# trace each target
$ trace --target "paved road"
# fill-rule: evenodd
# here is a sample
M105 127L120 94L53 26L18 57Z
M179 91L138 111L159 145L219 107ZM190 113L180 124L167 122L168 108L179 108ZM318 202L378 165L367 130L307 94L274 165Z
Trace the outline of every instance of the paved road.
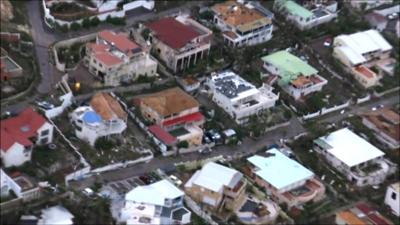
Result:
M172 165L177 162L188 161L207 158L220 155L227 156L238 154L252 154L264 147L274 143L279 143L280 139L290 139L306 131L300 122L296 118L292 118L289 126L276 129L267 133L261 137L255 140L254 139L246 138L240 146L218 146L213 148L213 153L206 155L202 155L196 152L188 154L181 155L177 157L163 157L155 158L150 162L146 164L140 164L125 168L100 174L101 177L106 181L122 180L133 176L137 176L154 170L158 168L165 168ZM396 94L384 98L378 99L361 105L353 106L343 114L337 113L330 113L316 120L322 122L336 123L347 117L350 113L354 114L363 112L373 107L381 104L389 106L389 105L398 104L400 99ZM92 185L94 181L94 176L80 181L71 183L72 187L81 190Z
M109 24L102 24L95 28L74 32L70 32L67 34L61 34L52 30L45 25L41 10L41 1L34 1L32 0L27 3L28 14L31 25L32 38L35 44L36 57L38 61L42 79L37 89L39 94L44 94L49 93L57 82L61 79L62 73L58 71L54 65L50 64L49 46L56 42L75 37L84 35L106 29L114 29L115 27ZM191 1L183 6L171 9L157 13L144 10L138 11L138 15L133 13L126 20L126 27L129 27L140 21L144 21L159 17L162 17L180 12L184 13L189 11L190 7L204 4L204 2L198 1Z

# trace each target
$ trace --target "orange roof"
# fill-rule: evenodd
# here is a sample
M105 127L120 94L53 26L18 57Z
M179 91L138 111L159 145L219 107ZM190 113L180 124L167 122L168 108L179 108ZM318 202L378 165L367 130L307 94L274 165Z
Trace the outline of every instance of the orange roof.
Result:
M110 94L102 92L103 93L98 93L94 96L92 98L90 104L91 106L96 112L98 114L105 120L110 120L116 117L121 118L119 119L126 120L127 118L127 114L116 99L111 96Z
M184 82L188 85L192 85L197 83L199 82L195 77L189 76L184 78L183 77Z
M396 140L400 140L400 115L388 108L383 108L381 109L376 111L363 114L363 118L367 119L370 123L374 124L377 129L382 132Z
M137 44L130 40L129 40L125 34L120 34L122 33L117 34L111 31L106 30L104 31L99 32L99 37L108 42L111 44L112 43L117 48L121 51L125 53L133 53L133 49L134 50L136 51L141 49Z
M352 225L368 225L368 224L356 216L356 215L349 211L342 211L338 213L337 214L338 218L339 217L347 223L347 224Z
M302 76L302 75L300 76L296 79L292 81L291 80L291 84L298 88L300 88L311 83L314 83L308 78L310 77Z
M229 37L234 40L238 37L237 36L234 32L230 31L224 31L223 34Z
M107 66L112 66L123 62L122 60L115 56L107 52L101 52L99 53L95 53L94 57L99 61L100 61L106 65Z
M266 18L265 16L264 16L256 10L252 9L250 9L241 4L237 3L234 1L228 1L223 3L217 4L213 6L213 10L220 14L221 14L222 18L226 23L231 25L234 26L242 25Z
M199 105L198 102L191 96L179 88L177 87L155 93L141 98L141 103L151 108L163 116L167 116L175 113L179 113L185 110L200 106Z
M109 48L109 46L104 44L88 43L87 42L86 47L95 52L106 52Z
M371 70L364 66L359 66L355 68L355 70L365 77L369 79L376 77L376 74Z

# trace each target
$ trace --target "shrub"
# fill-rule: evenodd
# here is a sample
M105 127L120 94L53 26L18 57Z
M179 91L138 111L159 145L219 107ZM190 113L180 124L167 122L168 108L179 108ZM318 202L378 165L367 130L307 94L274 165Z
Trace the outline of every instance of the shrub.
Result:
M65 33L69 31L69 26L66 24L63 25L59 27L61 32Z
M110 14L108 17L107 15L106 22L114 25L125 25L126 23L124 18L115 17L111 17Z
M102 138L97 139L95 143L95 148L98 149L109 150L113 147L113 143L105 137L100 137Z

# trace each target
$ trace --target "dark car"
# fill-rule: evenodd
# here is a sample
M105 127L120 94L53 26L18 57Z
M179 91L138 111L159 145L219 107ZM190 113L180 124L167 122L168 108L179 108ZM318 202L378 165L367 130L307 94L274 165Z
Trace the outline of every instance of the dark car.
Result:
M151 183L151 178L150 177L146 175L141 175L143 176L139 176L139 179L145 183L146 185Z

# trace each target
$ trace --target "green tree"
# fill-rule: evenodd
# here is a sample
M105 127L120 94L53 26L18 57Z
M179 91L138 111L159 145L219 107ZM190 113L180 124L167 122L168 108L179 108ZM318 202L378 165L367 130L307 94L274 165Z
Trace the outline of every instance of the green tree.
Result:
M82 27L86 29L90 28L91 24L90 18L84 18L82 22Z
M99 25L100 24L100 20L96 17L93 17L90 21L91 26L95 27Z
M70 30L76 31L80 29L81 27L82 26L78 23L74 22L75 23L72 23L70 28L72 29Z
M179 148L188 148L189 147L189 143L186 141L182 141L178 143L177 146Z

